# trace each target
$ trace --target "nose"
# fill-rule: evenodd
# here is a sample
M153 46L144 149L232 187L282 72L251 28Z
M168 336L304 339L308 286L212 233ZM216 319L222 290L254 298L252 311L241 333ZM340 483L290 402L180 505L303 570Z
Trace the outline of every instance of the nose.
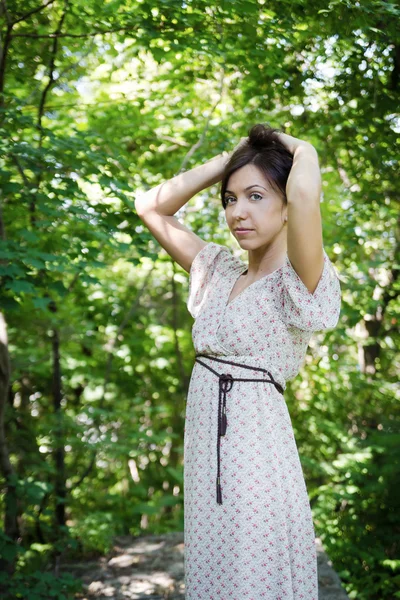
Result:
M247 215L247 208L244 200L242 200L242 202L239 198L233 205L231 214L233 219L242 218L242 219L246 217Z

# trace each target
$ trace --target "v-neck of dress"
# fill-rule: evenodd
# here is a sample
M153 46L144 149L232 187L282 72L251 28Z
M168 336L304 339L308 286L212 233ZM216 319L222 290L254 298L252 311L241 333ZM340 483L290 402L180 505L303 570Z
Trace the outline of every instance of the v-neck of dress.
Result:
M234 278L233 282L231 286L229 286L225 304L225 309L229 307L241 296L250 288L260 282L262 282L274 275L283 269L286 264L287 258L287 252L286 254L284 263L279 267L270 273L253 282L247 286L236 295L233 299L229 301L230 296L236 283L247 269L249 269L247 265L243 263L242 269L238 276Z

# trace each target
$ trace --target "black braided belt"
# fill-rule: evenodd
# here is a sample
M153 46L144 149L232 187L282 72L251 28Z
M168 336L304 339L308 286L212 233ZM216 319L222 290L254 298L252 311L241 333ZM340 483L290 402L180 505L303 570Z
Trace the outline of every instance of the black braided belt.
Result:
M219 378L219 393L218 416L217 452L217 494L216 498L218 504L222 504L222 494L220 480L220 437L225 435L227 428L226 405L226 393L232 389L234 381L257 381L274 384L277 390L283 395L284 389L281 384L276 381L268 370L258 367L256 367L221 359L205 354L196 354L195 361L204 366ZM220 374L207 364L197 358L204 357L218 362L242 367L247 369L260 371L268 375L270 379L237 378L225 373Z

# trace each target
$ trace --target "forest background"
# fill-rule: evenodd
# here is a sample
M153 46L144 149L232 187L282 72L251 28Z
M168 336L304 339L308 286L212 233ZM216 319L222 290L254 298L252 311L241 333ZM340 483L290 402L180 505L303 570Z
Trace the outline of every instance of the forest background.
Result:
M303 370L285 391L310 496L315 527L350 597L359 600L400 599L399 424L399 202L398 169L400 58L399 4L382 0L280 0L185 0L113 0L99 3L92 0L1 0L0 111L1 120L0 271L0 396L1 584L8 597L41 599L73 597L77 583L58 569L65 558L108 552L114 535L183 530L183 437L186 394L194 357L191 335L192 319L187 310L188 276L155 241L135 214L134 199L139 193L234 146L254 123L263 122L312 143L318 151L323 181L322 211L325 249L337 268L342 285L342 313L336 329L313 336ZM240 256L227 231L216 185L195 196L177 216L204 239L228 245Z

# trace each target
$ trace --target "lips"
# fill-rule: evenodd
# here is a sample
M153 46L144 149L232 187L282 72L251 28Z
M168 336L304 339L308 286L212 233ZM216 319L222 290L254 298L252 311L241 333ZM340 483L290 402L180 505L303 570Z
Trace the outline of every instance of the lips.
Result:
M251 231L254 229L246 228L236 228L235 231Z
M235 232L236 232L236 236L241 238L244 237L250 233L252 233L253 229L236 229Z

